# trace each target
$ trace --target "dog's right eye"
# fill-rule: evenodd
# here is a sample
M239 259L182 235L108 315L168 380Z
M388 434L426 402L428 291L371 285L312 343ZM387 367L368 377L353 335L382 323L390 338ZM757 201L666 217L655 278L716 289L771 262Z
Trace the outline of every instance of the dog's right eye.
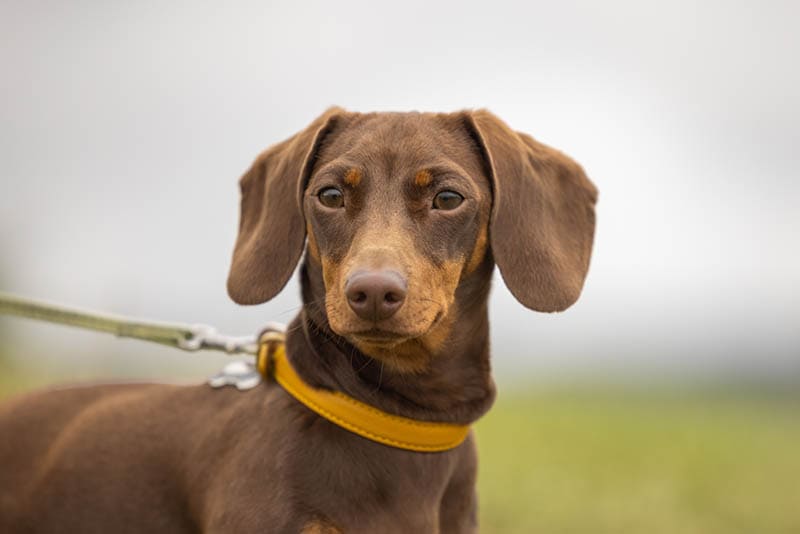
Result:
M344 204L344 197L342 192L338 189L334 187L328 187L318 192L318 200L325 206L331 208L341 208Z

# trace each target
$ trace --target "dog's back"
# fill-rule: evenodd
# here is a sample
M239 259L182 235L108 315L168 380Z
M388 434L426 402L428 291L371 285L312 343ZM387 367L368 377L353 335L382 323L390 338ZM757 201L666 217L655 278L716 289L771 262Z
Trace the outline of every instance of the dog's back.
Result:
M228 395L223 392L213 396L208 388L129 384L52 390L18 398L4 404L0 409L0 512L0 532L79 532L164 531L177 532L193 530L186 501L185 458L193 453L192 440L201 442L226 411L215 405Z

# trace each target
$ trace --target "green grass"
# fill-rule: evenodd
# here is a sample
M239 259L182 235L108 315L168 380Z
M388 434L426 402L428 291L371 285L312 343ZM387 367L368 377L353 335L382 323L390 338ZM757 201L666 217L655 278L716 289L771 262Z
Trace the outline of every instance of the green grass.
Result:
M546 388L531 386L535 393L514 393L503 391L495 407L477 426L480 460L479 490L482 532L492 534L536 533L751 534L800 533L800 393L780 395L769 391L652 390L590 387ZM9 373L0 373L0 397L55 381L55 377L22 378Z
M512 396L501 400L477 427L481 466L479 485L482 532L495 533L703 533L740 533L755 534L800 532L800 396L745 392L639 392L587 389Z

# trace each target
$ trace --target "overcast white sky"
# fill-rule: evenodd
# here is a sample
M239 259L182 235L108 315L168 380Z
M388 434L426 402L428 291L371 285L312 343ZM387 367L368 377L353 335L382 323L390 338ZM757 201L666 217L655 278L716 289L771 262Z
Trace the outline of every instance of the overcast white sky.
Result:
M595 253L583 298L567 313L549 316L528 311L514 301L498 279L492 301L494 363L500 374L638 373L686 377L700 374L800 372L800 182L797 171L800 112L798 2L631 2L406 2L389 7L373 2L319 2L183 5L154 2L1 2L0 14L0 289L80 306L171 320L211 323L231 333L250 333L267 320L290 321L299 302L296 280L275 301L255 308L240 308L227 299L224 284L238 217L237 178L261 149L296 132L332 103L354 110L452 110L487 106L514 127L567 152L581 162L601 192ZM19 354L39 354L59 341L61 362L90 351L113 354L109 360L87 359L94 365L128 365L139 354L148 363L186 361L168 350L7 319L0 326Z

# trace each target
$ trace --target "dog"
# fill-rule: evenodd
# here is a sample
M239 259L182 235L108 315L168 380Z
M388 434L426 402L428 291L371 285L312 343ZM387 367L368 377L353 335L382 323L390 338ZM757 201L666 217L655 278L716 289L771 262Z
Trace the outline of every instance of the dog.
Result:
M488 298L495 263L512 295L525 307L542 312L563 311L578 299L589 266L595 225L596 189L573 159L517 131L486 110L451 113L356 113L332 107L297 134L261 153L241 180L241 218L227 286L234 302L259 305L279 293L300 263L303 308L288 327L284 350L295 374L312 389L338 393L379 413L431 425L471 425L492 406L496 390L490 372ZM9 400L0 411L0 533L213 532L346 533L477 532L476 449L471 431L456 445L437 452L421 452L376 442L315 413L274 381L245 392L201 386L113 385L47 391Z

